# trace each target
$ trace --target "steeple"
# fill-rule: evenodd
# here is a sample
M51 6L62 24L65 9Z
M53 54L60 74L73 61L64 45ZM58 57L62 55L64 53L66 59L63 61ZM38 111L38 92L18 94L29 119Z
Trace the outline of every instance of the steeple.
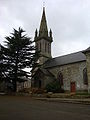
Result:
M40 36L48 37L48 31L46 18L45 11L45 7L43 7L43 12L41 22L40 24L39 35Z
M37 49L35 50L40 51L40 55L39 62L42 66L43 62L44 64L45 62L46 61L52 57L51 54L51 44L53 41L51 28L49 32L48 31L47 23L46 18L45 11L45 7L43 7L43 11L41 19L39 31L36 29L35 33L34 42L35 40L35 45Z

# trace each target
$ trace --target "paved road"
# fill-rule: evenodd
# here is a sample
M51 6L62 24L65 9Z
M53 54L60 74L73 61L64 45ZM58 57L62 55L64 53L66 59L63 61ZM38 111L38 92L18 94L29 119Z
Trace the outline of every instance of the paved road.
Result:
M44 101L34 100L28 97L14 97L0 96L0 120L90 120L90 105L86 105L65 103L46 102Z

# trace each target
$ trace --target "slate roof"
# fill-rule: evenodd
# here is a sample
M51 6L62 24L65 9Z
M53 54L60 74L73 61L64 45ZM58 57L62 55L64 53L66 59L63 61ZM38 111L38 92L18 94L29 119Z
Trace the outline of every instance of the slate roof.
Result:
M33 76L34 78L35 74L36 76L39 71L40 71L46 76L48 76L54 79L55 80L56 80L55 76L48 70L43 68L38 68L34 75Z
M38 68L46 75L49 76L50 74L51 73L47 70L42 68Z
M90 47L88 48L87 49L83 51L83 53L90 52Z
M55 78L55 77L49 70L42 68L37 69L40 70L47 76L51 76Z
M86 61L86 59L85 55L81 52L76 52L78 53L74 53L62 56L50 59L49 60L45 62L44 67L44 68L48 68L58 66L60 66L73 63L79 62Z

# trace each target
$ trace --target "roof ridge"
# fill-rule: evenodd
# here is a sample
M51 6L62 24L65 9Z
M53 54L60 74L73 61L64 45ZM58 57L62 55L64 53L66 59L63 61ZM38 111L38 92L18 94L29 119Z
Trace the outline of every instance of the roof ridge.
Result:
M82 53L83 55L82 51L78 51L80 52L69 53L69 54L58 56L51 59L53 59L66 56L78 53Z

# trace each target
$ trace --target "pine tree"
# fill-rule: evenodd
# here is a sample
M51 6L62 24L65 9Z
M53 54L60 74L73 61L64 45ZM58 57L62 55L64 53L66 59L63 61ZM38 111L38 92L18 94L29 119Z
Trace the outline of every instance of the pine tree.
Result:
M33 55L32 62L32 71L36 69L37 67L38 69L41 65L39 63L39 58L41 55L40 56L40 51L37 51L35 48L35 54Z
M5 67L4 66L3 61L4 55L3 57L2 45L0 43L0 82L3 80L4 76L3 72Z
M24 79L21 79L25 76L26 78L28 75L29 74L25 71L23 71L24 68L29 67L29 68L33 66L31 65L35 62L33 62L35 54L35 48L32 43L33 43L29 37L28 38L26 34L23 33L26 32L22 29L20 27L17 31L15 28L13 33L10 33L12 34L8 37L6 37L6 47L4 49L4 63L7 63L7 70L5 70L6 75L8 80L12 81L14 89L13 89L15 93L16 91L17 85L17 81L20 82Z

